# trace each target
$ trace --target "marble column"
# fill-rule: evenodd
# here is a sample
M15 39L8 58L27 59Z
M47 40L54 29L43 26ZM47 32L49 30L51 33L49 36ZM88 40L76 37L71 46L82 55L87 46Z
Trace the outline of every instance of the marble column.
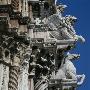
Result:
M28 79L28 75L29 63L28 61L24 61L22 67L21 65L19 75L18 86L18 90L29 90L29 88L28 83L29 85Z
M10 77L9 82L9 89L7 90L17 90L18 89L17 85L18 87L18 73L19 67L15 66L12 66L10 69L9 79Z
M0 90L1 90L2 86L3 78L3 72L4 72L3 68L3 64L1 62L0 65L0 73L1 71L0 76Z
M12 66L10 67L9 80L9 86L8 84L9 89L7 90L17 90L18 88L18 73L20 68L19 67L20 60L15 54L14 59L12 63Z
M23 57L20 64L20 69L18 83L18 90L32 90L30 89L29 88L29 81L28 77L29 73L28 74L29 67L29 63L31 52L29 45L25 50L22 57Z
M3 76L3 84L1 85L3 85L1 90L8 90L8 86L9 78L9 66L3 65L3 71L4 69Z

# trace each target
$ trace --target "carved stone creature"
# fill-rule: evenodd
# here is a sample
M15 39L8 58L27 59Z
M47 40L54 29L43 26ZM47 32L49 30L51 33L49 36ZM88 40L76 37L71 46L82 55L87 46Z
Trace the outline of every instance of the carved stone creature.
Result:
M72 62L72 60L77 59L81 56L77 54L72 54L68 53L66 57L64 58L60 67L60 68L56 74L55 79L61 79L66 82L73 82L75 79L75 83L76 81L77 85L81 85L83 82L85 78L85 75L84 74L80 75L77 75L75 66L74 65Z

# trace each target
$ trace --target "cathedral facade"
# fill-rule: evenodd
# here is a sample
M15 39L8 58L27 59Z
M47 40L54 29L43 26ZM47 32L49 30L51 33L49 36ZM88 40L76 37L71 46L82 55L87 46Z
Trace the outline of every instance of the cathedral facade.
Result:
M76 45L77 41L84 42L85 42L85 39L81 36L77 35L73 26L73 25L76 21L76 17L70 15L62 16L62 14L67 6L62 4L58 5L56 4L57 0L0 0L0 90L76 90L77 87L83 83L85 76L84 74L80 75L77 75L75 66L72 62L72 60L77 59L81 56L78 54L73 54L67 53L68 51L73 49Z

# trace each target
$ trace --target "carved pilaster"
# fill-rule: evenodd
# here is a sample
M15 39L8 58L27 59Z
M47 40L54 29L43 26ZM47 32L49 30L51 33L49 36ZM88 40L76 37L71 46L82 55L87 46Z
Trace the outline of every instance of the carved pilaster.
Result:
M29 90L29 78L28 80L29 72L28 74L29 67L29 63L31 52L30 47L27 47L23 53L22 57L23 57L21 61L19 74L18 85L18 90Z
M28 83L29 85L28 78L28 74L29 76L28 71L29 67L29 63L30 62L27 61L23 62L23 64L20 68L19 76L18 85L18 90L29 90L29 88Z
M0 90L8 90L8 86L9 78L9 67L1 63L0 64Z
M10 62L10 50L5 46L7 46L7 42L6 41L5 43L6 39L3 35L0 35L0 90L8 90L9 74L9 70Z

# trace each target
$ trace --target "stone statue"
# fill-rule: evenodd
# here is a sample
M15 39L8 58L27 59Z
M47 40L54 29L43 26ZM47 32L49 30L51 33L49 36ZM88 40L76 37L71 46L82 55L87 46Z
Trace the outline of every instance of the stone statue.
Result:
M69 52L65 58L63 58L62 63L60 67L60 68L56 74L55 79L63 79L61 80L66 82L64 83L69 82L73 82L73 81L77 83L77 85L81 85L83 82L85 78L85 75L84 74L80 75L77 75L75 66L74 65L72 62L72 60L77 59L81 56L78 54L70 54Z
M57 11L56 14L54 14L47 18L47 24L48 26L51 30L49 33L52 37L58 40L65 40L63 39L67 40L72 39L76 41L86 42L85 41L85 39L81 36L77 35L73 26L77 19L76 17L70 15L63 17L61 16L61 12L63 12L63 9L66 7L62 5L61 5L57 7Z

